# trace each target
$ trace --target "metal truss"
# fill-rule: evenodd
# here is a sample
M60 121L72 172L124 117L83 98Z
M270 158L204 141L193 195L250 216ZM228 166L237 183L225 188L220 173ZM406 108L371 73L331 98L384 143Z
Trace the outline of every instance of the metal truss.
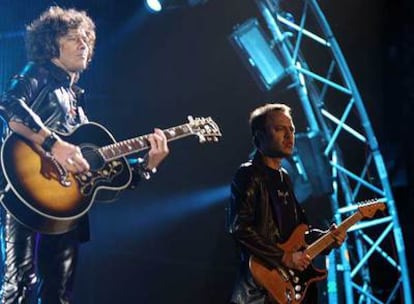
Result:
M306 117L309 131L321 134L325 141L323 151L332 173L333 193L330 200L335 219L339 223L348 215L357 209L357 202L373 197L386 202L387 210L382 214L354 225L350 230L348 239L339 250L330 254L326 261L329 268L327 284L327 295L330 303L394 303L398 299L403 303L412 304L410 284L403 237L387 172L373 129L362 99L345 59L325 17L316 0L300 0L287 2L289 12L280 9L278 0L256 0L257 6L272 37L273 46L281 55L287 72L298 95ZM380 271L387 271L387 282L391 287L377 289L376 276ZM352 158L352 162L347 159Z

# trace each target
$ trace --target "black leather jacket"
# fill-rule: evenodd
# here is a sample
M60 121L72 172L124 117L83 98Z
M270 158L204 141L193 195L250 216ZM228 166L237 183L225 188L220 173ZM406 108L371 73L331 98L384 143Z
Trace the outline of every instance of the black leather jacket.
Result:
M63 70L50 62L43 64L38 64L31 62L27 64L22 73L13 77L9 86L2 97L0 105L0 115L7 121L20 121L35 132L40 131L37 115L48 128L65 133L70 131L79 124L88 121L84 111L84 91L76 86L70 87L70 76ZM75 112L69 112L70 107Z
M265 166L259 153L256 153L254 160L244 164L240 167L235 176L231 186L231 191L232 195L230 205L228 217L229 223L229 231L240 246L241 252L241 266L239 276L232 297L232 302L240 304L245 303L266 303L264 291L256 285L252 278L248 267L248 263L250 255L254 255L271 268L278 266L281 261L283 255L283 251L274 245L281 242L281 236L278 223L274 216L272 198L269 192L271 186L269 178L265 170ZM295 217L294 221L298 224L307 222L304 212L295 199ZM293 190L288 175L284 171L283 176L288 180L290 196L294 198Z

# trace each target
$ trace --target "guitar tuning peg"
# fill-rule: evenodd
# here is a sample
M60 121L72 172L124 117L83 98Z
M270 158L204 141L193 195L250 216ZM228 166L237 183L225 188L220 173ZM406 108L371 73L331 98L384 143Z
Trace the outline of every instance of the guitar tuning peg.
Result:
M193 123L194 119L192 115L188 115L188 117L187 117L189 122L192 123Z
M199 142L202 143L206 142L206 140L205 136L200 134L199 137Z

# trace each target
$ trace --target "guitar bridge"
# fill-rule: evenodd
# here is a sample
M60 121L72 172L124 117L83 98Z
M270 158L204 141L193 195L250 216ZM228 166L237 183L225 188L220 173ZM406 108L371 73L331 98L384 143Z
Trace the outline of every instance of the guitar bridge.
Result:
M45 156L53 165L55 169L56 167L59 183L63 186L65 187L69 187L73 184L72 183L69 179L69 175L66 169L58 163L51 153L47 152L46 154L45 152ZM46 175L47 170L42 173L45 175Z

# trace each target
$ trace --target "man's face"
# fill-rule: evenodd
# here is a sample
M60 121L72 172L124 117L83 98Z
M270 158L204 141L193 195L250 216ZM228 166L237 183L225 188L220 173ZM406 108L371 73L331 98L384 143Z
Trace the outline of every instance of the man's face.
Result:
M59 57L55 59L59 65L67 71L71 73L75 73L83 71L87 67L89 50L88 46L86 42L88 38L84 30L80 29L73 29L68 31L68 33L58 39L59 49Z
M295 128L292 119L289 115L284 113L280 111L273 111L267 114L265 125L265 132L259 132L259 144L260 142L259 150L266 156L276 158L281 158L291 156L293 152L294 144L294 136Z

